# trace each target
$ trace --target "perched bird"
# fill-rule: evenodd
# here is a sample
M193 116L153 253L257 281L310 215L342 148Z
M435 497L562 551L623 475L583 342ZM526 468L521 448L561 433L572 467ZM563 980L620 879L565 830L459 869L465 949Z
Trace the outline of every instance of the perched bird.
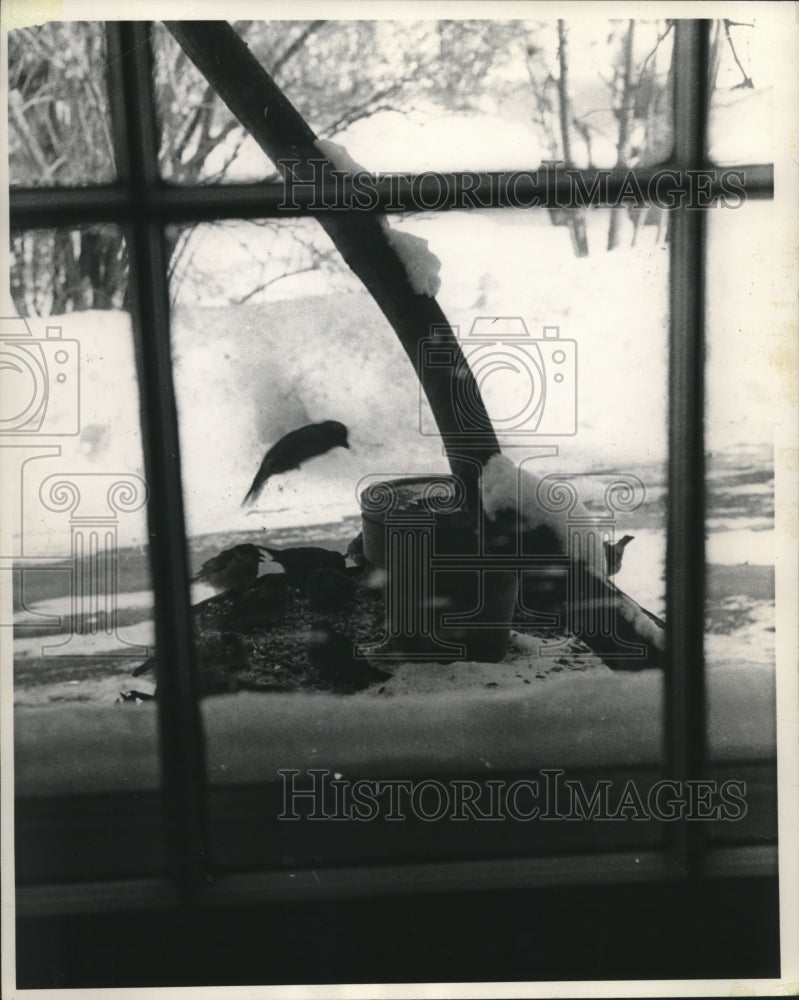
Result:
M345 636L334 629L328 621L320 620L311 625L311 634L307 649L308 663L319 679L324 681L336 690L343 692L352 692L364 689L374 683L390 679L390 675L371 666L364 660L355 657L352 642Z
M155 668L156 660L155 656L153 656L144 661L143 663L133 669L131 673L133 677L137 677Z
M635 536L626 535L613 545L607 541L603 542L606 564L606 573L608 577L615 575L621 568L623 556L625 548Z
M356 589L356 583L353 578L337 569L327 567L323 567L313 571L308 577L305 586L305 594L312 609L318 612L326 612L345 611L352 605Z
M287 615L291 599L289 582L285 574L264 574L259 580L234 602L233 606L227 613L223 621L223 627L230 632L245 632L261 631L282 623Z
M334 569L343 572L346 568L345 558L341 553L318 547L307 546L282 549L263 547L274 561L281 565L292 584L304 588L309 576L315 571L322 568Z
M235 546L206 561L190 582L206 582L219 591L243 589L257 580L260 562L264 557L262 547L247 543Z
M541 623L544 628L566 628L583 642L612 670L662 669L665 664L665 631L662 621L618 588L606 574L615 569L600 545L593 543L597 529L590 511L576 497L567 514L561 500L566 494L552 489L554 482L551 477L540 477L525 469L519 469L507 456L494 455L487 462L481 477L483 511L491 528L496 521L500 538L494 551L536 556L539 566L531 565L528 574L530 584L520 581L520 604L525 613L545 612L547 619ZM547 593L536 593L535 581L542 569L547 575ZM573 546L572 523L578 516L587 526L578 530L579 546ZM547 565L549 555L553 557L552 565Z
M364 566L366 562L363 543L363 534L361 531L349 544L346 551L346 558L357 566Z
M238 674L249 670L249 660L247 648L239 635L227 632L219 633L195 634L195 649L198 669L199 693L201 697L217 694L231 693L237 691L239 687Z
M349 448L347 426L337 421L330 420L315 424L311 424L290 432L283 437L268 450L245 498L242 505L255 501L271 476L285 472L298 469L303 462L325 453L338 446Z
M237 674L250 668L247 650L241 638L237 634L210 632L195 634L195 650L200 696L233 692L237 690L239 686ZM133 677L140 676L155 667L157 657L152 657L131 671ZM158 697L158 690L156 686L154 697Z
M126 702L132 702L139 704L145 701L154 700L156 695L132 689L125 691L120 691L118 697L115 702L117 704L122 704Z

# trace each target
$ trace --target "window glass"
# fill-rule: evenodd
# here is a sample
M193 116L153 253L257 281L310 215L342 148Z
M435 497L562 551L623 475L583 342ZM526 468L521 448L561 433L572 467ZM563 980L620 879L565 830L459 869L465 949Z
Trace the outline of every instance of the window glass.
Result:
M233 223L172 232L170 242L185 249L183 279L173 278L173 347L194 604L195 635L202 660L205 718L220 862L238 867L264 862L264 850L277 865L373 856L360 826L304 841L296 827L279 822L267 835L263 810L253 822L248 845L231 845L222 819L225 788L250 782L269 785L271 822L280 811L281 770L316 766L347 775L434 776L507 773L557 763L592 769L629 763L654 769L660 764L661 676L619 621L613 658L601 641L590 594L578 592L576 617L567 617L567 570L559 546L576 546L609 588L603 540L614 546L629 534L635 539L611 573L629 599L626 619L657 644L663 612L664 498L668 253L656 226L636 230L625 214L621 246L607 252L610 213L597 211L579 217L590 254L578 258L571 226L543 211L495 210L391 218L392 241L414 247L459 338L510 462L494 472L494 489L508 491L521 462L524 518L536 501L546 504L555 540L534 523L523 552L544 555L543 573L523 573L524 592L505 655L477 654L442 663L392 656L379 647L356 669L350 661L338 672L339 639L378 646L392 623L386 591L366 588L354 541L364 525L367 557L376 535L361 515L358 495L372 482L448 473L448 464L412 366L383 316L310 221ZM269 458L274 475L252 488L265 455L288 433L329 420L347 425L349 449L333 436L303 462ZM631 822L590 829L591 845L659 839L660 827ZM313 585L282 551L302 547L328 550L331 566ZM540 849L572 849L579 824L565 825ZM427 834L392 843L392 856L431 850ZM485 600L515 602L501 574L486 582ZM486 851L480 826L457 850ZM522 832L506 824L507 849L522 849ZM569 630L578 621L588 639L583 643ZM335 633L318 635L320 619L331 623ZM503 505L489 511L499 532ZM563 495L574 496L573 508L558 506ZM224 561L241 569L224 576Z
M81 230L27 231L13 234L13 273L17 315L3 320L2 373L4 482L14 510L14 680L17 810L17 876L20 884L57 878L154 871L163 865L158 792L159 773L153 672L136 673L153 655L153 603L146 514L147 495L131 320L126 308L126 248L120 231L106 224ZM88 850L75 826L81 809L47 797L73 796L73 802L113 792L119 797L112 811L142 825L142 850L121 856L113 838Z
M116 176L105 74L106 63L104 27L102 23L52 22L9 32L8 75L9 171L12 186L29 187L56 185L72 187L111 181Z
M774 82L775 54L783 40L780 26L773 17L747 16L744 22L727 19L712 22L710 47L710 80L709 147L710 159L721 165L771 162L775 159L774 102ZM757 15L757 8L752 8L751 13Z
M577 166L609 167L659 162L668 155L672 136L669 70L672 40L669 21L627 20L588 23L484 20L446 21L396 21L237 22L236 29L319 138L347 146L353 159L371 172L535 169L542 159L563 159ZM156 93L162 129L161 168L164 177L176 183L222 183L275 177L275 167L242 128L163 28L154 28Z
M461 363L430 331L420 381L384 316L313 220L249 220L168 228L173 348L197 659L210 766L213 856L224 868L531 851L530 828L508 823L497 840L470 823L465 837L451 781L524 776L550 791L543 769L571 768L546 808L584 810L607 772L633 774L651 820L646 792L661 765L669 227L667 212L623 210L518 209L410 213L389 218L390 237L414 289L435 296L453 327L504 453L525 470L499 465L487 477L485 543L499 559L518 543L513 587L500 566L463 587L437 511L413 537L381 509L381 483L438 476L435 496L447 506L449 467L423 390L435 366ZM18 815L23 833L39 820L35 796L159 783L153 697L153 602L147 549L146 491L133 337L129 326L126 251L120 232L111 224L12 233L11 288L17 314L4 337L4 433L22 435L32 454L10 471L20 477L22 504L14 544ZM671 149L671 22L616 20L589 31L579 24L552 22L240 22L236 28L319 135L374 171L536 168L542 159L565 159L578 167L647 166L664 159ZM748 262L746 282L727 267L709 270L707 650L713 766L773 757L773 440L763 402L774 351L753 317L765 315L773 269L765 204L711 213L710 259L742 244ZM113 176L101 25L50 25L11 33L9 108L12 183L19 186L109 181ZM275 170L160 25L153 27L161 175L174 184L216 184L276 177ZM437 790L413 801L411 823L374 840L368 826L285 823L286 784L307 790L312 767L334 780L427 778L451 782L444 787L448 821L432 832ZM728 114L751 113L759 90L762 38L756 26L720 22L713 37L712 154L719 163L768 157L766 145L729 146L736 133ZM542 852L660 844L662 827L639 823L634 799L617 824L556 824L533 848ZM98 705L112 705L126 724L99 723L107 753L76 767L68 788L52 768L55 733L85 728ZM64 833L61 817L41 842L20 837L22 882L63 876L54 847ZM423 615L444 627L445 609L474 612L483 631L461 623L449 637L470 642L472 653L433 659ZM433 553L431 598L390 571L399 534L408 545L404 567ZM231 829L229 795L247 784L264 792L247 833ZM105 856L108 872L146 872L162 864L160 832L143 860ZM523 531L502 521L520 481ZM81 877L88 853L76 849L69 875ZM773 838L773 800L757 838ZM575 558L589 565L591 584L574 572ZM618 808L618 784L599 809ZM325 789L325 808L337 807L339 791Z
M705 648L711 725L718 737L711 746L713 763L732 780L746 781L750 790L749 819L757 822L760 837L776 836L776 783L770 768L771 784L763 784L762 766L776 755L775 650L775 583L774 462L779 400L789 401L787 382L777 362L791 322L780 303L789 299L782 291L781 239L771 202L751 202L735 210L713 212L709 219L709 261L707 304L708 377L707 468L707 587ZM740 823L725 824L720 834L727 838L738 836ZM723 251L734 238L738 250L734 257ZM761 772L750 773L755 762L761 763Z

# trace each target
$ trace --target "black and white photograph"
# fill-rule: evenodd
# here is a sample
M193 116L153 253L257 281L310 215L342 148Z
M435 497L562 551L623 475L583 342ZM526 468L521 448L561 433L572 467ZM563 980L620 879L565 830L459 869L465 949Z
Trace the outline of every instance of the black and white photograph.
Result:
M2 734L2 996L79 995L317 997L789 995L799 981L798 409L799 28L793 3L469 2L124 2L12 0L2 8L3 164L0 311L0 730Z

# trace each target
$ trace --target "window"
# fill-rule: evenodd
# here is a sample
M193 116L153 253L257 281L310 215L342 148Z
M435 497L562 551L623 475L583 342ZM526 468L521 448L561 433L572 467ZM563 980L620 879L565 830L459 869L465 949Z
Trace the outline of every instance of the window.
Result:
M658 892L710 893L721 911L728 878L748 876L766 935L776 919L776 799L772 657L729 674L722 639L751 622L767 633L773 604L769 558L743 574L705 560L705 533L742 513L769 528L770 455L754 447L745 462L714 431L731 424L721 383L705 380L704 353L736 349L723 266L709 270L706 261L748 215L762 240L774 174L761 145L751 163L724 144L713 167L737 65L747 94L764 44L728 22L622 21L571 30L565 22L406 22L352 22L242 22L235 27L324 139L345 140L369 166L370 118L408 135L401 158L381 162L372 205L345 225L314 205L320 189L295 183L291 198L268 158L191 62L239 49L225 25L84 24L12 33L11 124L11 215L16 306L29 315L111 308L129 312L133 337L116 348L119 382L106 386L121 423L136 413L130 356L134 356L142 427L124 433L144 454L149 542L124 569L144 611L153 595L157 704L124 704L83 713L97 730L79 732L81 713L17 714L17 894L21 985L159 985L151 970L84 969L80 956L36 973L31 956L48 919L183 910L194 929L223 926L225 907L294 905L315 895L329 902L418 892L567 888L624 892L637 881ZM607 672L586 647L565 649L569 685L555 655L530 671L536 628L520 632L511 670L470 668L436 690L413 663L386 697L304 693L294 648L252 670L253 643L235 682L273 694L201 697L221 690L192 607L207 595L190 578L219 548L259 538L278 549L306 542L341 551L357 530L356 486L375 476L443 472L439 437L416 430L432 417L394 331L404 319L371 284L383 314L337 256L347 230L356 271L380 266L358 258L357 220L386 211L392 246L405 246L411 286L436 282L429 255L438 258L445 317L464 331L481 315L538 317L545 338L577 343L583 423L569 451L556 428L523 454L513 450L513 399L489 375L481 382L485 403L504 448L536 469L543 446L545 472L568 473L586 511L594 512L621 471L632 497L640 482L647 504L622 501L648 573L635 597L669 622L664 670ZM405 824L291 821L285 782L311 782L316 763L348 780L406 779L473 788L565 771L585 792L631 779L644 798L657 782L747 782L755 805L735 823L635 822L635 800L620 823L554 824L436 822L418 814ZM352 426L352 450L323 456L260 503L250 529L238 506L266 443L292 428L331 416L331 408ZM674 192L707 205L668 211L618 208L625 186L647 192L670 171ZM66 171L76 158L64 115L83 106L93 147L84 173ZM250 65L228 62L225 97L247 123ZM760 937L734 974L777 975L775 944ZM590 60L610 73L600 112L584 101ZM441 204L440 189L463 190L463 171L486 203ZM552 681L529 736L527 686ZM217 983L200 960L189 978L177 958L169 983ZM20 567L20 607L47 610L30 591L36 568ZM686 965L686 975L727 975L716 954ZM598 245L611 247L591 272L574 267ZM58 73L92 99L59 97ZM59 280L42 286L40 261L57 261ZM356 70L358 53L368 53L369 100ZM747 204L716 219L713 197ZM492 122L505 123L489 141L463 147ZM537 139L539 161L564 159L572 173L531 163ZM95 438L82 432L89 459L101 447L103 418ZM574 190L599 191L590 206L574 208ZM150 620L130 602L124 613L133 627ZM351 168L348 152L327 144L326 154ZM509 971L554 968L518 958ZM103 263L102 275L80 272L84 260ZM475 64L469 75L454 56L469 52ZM42 751L56 745L66 752L54 765ZM742 398L763 390L755 372ZM565 641L543 622L543 641ZM348 357L334 367L333 344ZM151 643L145 631L122 640ZM140 681L139 700L155 685Z

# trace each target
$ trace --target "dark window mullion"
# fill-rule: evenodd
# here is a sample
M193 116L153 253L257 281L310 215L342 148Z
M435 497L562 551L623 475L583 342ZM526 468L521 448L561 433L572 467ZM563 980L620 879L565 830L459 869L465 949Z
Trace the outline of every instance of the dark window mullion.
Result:
M665 683L665 729L668 776L682 782L702 777L705 762L706 714L704 651L705 577L704 318L705 212L681 207L672 214L670 270L668 537L666 575L668 656ZM705 167L708 94L708 21L680 21L676 24L674 62L675 160L681 171ZM700 874L703 853L702 824L683 821L672 828L674 850L683 870L691 876Z
M542 170L539 181L529 174L514 172L471 172L475 186L465 195L463 174L441 173L382 175L374 179L375 198L372 210L388 212L428 211L432 213L454 209L479 210L483 207L536 207L536 196L541 207L569 205L574 202L576 183L560 169L547 181ZM149 194L150 218L167 223L189 223L231 218L287 218L308 215L309 207L319 196L310 185L300 185L289 191L281 180L277 183L173 186L159 182ZM80 188L16 188L11 190L11 218L14 229L77 225L90 222L127 219L131 209L125 192L113 184ZM627 171L572 170L572 178L579 176L583 190L594 193L591 202L595 207L616 206L624 189L630 201L629 180L632 174L643 194L655 192L665 200L669 187L662 182L665 169L677 169L675 159L665 164ZM711 169L705 181L708 195L730 194L728 174L746 199L773 198L773 165L753 164ZM442 191L450 198L439 208L435 207Z
M148 515L155 612L159 719L163 792L169 862L184 898L188 898L204 878L206 859L205 761L196 672L192 659L192 634L176 404L171 369L167 267L162 226L149 216L149 190L158 183L157 145L148 24L122 23L108 25L109 89L114 122L118 175L128 194L129 221L125 227L130 263L130 301L137 353L149 499Z

